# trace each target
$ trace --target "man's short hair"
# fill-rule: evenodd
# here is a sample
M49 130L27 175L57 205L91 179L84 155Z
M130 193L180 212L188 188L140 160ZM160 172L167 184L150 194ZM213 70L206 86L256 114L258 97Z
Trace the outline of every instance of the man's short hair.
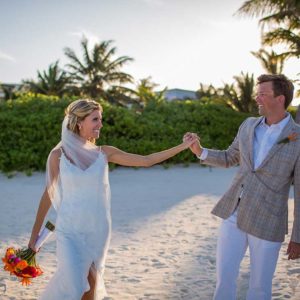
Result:
M272 82L274 94L276 96L283 95L285 98L285 110L289 106L293 98L294 86L292 82L285 75L279 74L264 74L259 76L257 80L257 84L260 84L264 82Z

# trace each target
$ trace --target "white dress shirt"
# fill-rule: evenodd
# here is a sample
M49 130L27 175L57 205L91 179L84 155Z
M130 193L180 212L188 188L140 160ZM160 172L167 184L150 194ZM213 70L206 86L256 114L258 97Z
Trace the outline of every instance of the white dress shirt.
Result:
M254 147L253 151L254 165L254 169L257 169L263 161L272 147L274 145L282 131L289 121L291 117L289 113L287 113L287 116L282 120L279 123L273 124L269 126L266 122L265 118L263 118L259 125L255 128L254 137ZM208 150L204 147L201 155L197 157L201 160L205 160L208 154Z

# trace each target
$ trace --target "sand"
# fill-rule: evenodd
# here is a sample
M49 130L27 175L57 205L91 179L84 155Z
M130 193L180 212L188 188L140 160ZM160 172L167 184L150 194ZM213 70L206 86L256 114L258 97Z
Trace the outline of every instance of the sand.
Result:
M212 208L227 188L237 169L204 168L191 164L188 168L177 166L166 169L159 166L146 169L118 168L109 173L112 192L112 208L113 230L110 248L106 263L105 280L110 299L173 299L212 299L216 279L215 270L215 256L217 235L220 219L210 214ZM8 246L22 247L27 245L40 197L44 188L44 173L35 173L30 178L21 173L10 179L0 174L0 252L2 256ZM46 243L38 255L38 260L44 271L43 275L35 280L31 286L24 287L6 272L0 269L0 299L21 300L37 299L56 269L55 244L55 234ZM290 236L287 236L281 250L273 285L273 299L300 299L300 261L288 261L285 253ZM249 276L249 257L247 253L242 263L238 284L238 299L245 299ZM289 226L291 229L293 217L292 192L289 203ZM55 220L55 214L52 210L47 219Z

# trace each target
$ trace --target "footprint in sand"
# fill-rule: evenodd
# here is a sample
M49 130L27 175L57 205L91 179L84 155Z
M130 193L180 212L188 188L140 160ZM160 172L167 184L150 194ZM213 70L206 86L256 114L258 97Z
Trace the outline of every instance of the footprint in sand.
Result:
M133 278L126 280L131 283L140 283L140 280Z
M150 259L147 257L141 257L140 260L143 261L148 261Z
M120 250L126 250L124 251L130 250L130 247L126 245L122 245L120 248L122 249Z
M6 284L4 283L0 283L0 288L1 294L5 294L6 292Z
M288 275L296 274L300 274L300 268L295 268L288 270Z

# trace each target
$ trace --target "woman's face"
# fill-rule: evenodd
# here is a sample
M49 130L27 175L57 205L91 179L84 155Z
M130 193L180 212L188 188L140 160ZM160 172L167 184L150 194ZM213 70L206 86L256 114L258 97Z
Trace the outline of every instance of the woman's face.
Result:
M100 132L101 127L102 129L102 113L98 110L94 110L94 111L78 124L80 129L79 132L81 137L85 139L89 139L93 138L95 139L99 138Z

